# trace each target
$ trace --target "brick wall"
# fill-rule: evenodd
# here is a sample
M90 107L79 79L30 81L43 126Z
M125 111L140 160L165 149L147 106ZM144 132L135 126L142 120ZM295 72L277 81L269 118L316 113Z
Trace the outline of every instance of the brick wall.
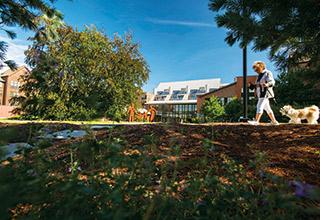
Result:
M10 113L14 108L13 106L0 105L0 118L5 118L14 116L14 115Z
M197 97L197 108L199 113L204 102L212 96L215 96L221 98L231 98L235 97L239 99L241 98L242 89L243 85L243 77L240 76L235 78L235 82L221 88L215 91L204 94ZM257 76L256 75L254 76L247 76L247 83L252 82L250 83L254 83L256 80Z
M2 77L3 80L5 80L5 82L2 89L3 89L2 96L2 105L10 105L9 99L10 100L12 97L17 96L22 94L19 91L19 86L23 83L21 79L21 77L29 72L28 69L23 66L16 70L11 72L10 71L8 75Z

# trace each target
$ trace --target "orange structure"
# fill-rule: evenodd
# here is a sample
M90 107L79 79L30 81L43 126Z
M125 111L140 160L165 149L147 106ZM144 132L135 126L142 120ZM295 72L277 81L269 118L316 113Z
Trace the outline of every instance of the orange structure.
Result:
M149 111L151 115L150 114L149 122L153 122L155 117L156 112L157 112L155 108L152 106L150 106Z
M131 104L131 105L128 110L129 116L129 122L133 122L134 120L135 111L134 104Z
M148 121L148 111L145 111L143 116L144 120L144 121Z
M137 117L138 120L141 121L143 120L144 114L140 112L138 112Z

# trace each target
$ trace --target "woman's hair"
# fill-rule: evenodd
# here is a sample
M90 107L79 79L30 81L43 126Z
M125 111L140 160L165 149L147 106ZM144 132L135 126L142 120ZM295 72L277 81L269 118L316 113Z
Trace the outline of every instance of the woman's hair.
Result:
M266 64L262 61L256 61L253 63L253 67L259 66L260 67L263 69L267 68L266 67Z

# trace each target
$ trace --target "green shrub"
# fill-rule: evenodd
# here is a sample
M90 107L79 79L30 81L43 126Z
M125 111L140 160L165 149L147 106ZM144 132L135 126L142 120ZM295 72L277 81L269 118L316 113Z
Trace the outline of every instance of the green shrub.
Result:
M214 96L213 96L208 100L206 100L202 107L201 112L204 116L205 121L208 122L212 122L216 121L221 120L225 112L224 108L221 104L218 98Z

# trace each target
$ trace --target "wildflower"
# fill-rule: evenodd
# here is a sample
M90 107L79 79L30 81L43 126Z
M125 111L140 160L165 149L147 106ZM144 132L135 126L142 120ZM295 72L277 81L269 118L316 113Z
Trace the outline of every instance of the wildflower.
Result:
M289 184L289 186L293 187L295 190L295 194L297 197L301 197L310 198L315 190L315 186L308 184L303 183L298 181L290 181Z
M75 171L75 168L71 167L68 167L67 169L67 173L72 173L72 171ZM76 169L78 171L82 171L82 169L79 165Z
M64 71L60 71L59 74L59 78L63 78L64 74Z

